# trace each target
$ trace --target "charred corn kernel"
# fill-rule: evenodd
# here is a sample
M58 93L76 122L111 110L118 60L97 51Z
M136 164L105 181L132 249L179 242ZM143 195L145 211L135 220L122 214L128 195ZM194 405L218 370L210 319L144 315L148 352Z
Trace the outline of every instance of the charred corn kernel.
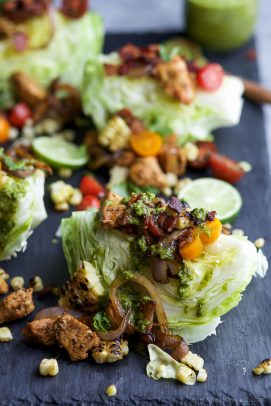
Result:
M176 174L172 173L166 173L167 182L169 187L175 187L178 182L178 178Z
M58 374L59 370L58 363L56 359L43 359L40 364L39 369L40 375L45 376L55 376Z
M178 181L176 185L175 184L174 192L176 196L178 196L182 189L188 184L192 182L192 179L187 177L185 178L184 178Z
M69 204L66 202L62 202L64 203L59 203L55 205L55 210L58 211L67 211L69 208Z
M196 381L196 375L194 371L192 369L185 365L181 365L177 371L176 376L176 380L177 380L182 383L188 385L194 385Z
M235 229L233 230L232 231L232 235L239 236L244 236L244 231L241 229Z
M24 287L24 279L25 278L17 276L19 277L16 277L12 278L10 282L11 288L15 291L20 289Z
M13 338L12 334L9 328L5 327L1 327L3 328L0 328L0 342L8 342L12 340Z
M42 280L39 276L35 276L35 277L30 279L29 283L29 287L31 287L32 288L34 293L36 293L40 292L44 289L44 285Z
M124 356L128 355L129 351L128 343L126 340L120 339L115 339L117 340L107 341L101 340L100 345L92 350L92 355L95 362L99 364L108 363L112 363L123 359Z
M104 146L109 148L112 152L128 147L131 134L131 130L123 119L119 116L115 116L109 121L103 131L99 135L98 140L100 144Z
M72 206L76 206L80 204L82 200L83 196L80 190L81 189L74 189L74 190L69 200L69 204L74 205Z
M186 354L186 356L181 359L181 362L193 368L194 370L199 371L203 368L204 362L204 361L201 357L196 354L195 354L190 351Z
M265 246L265 242L264 238L259 238L257 239L256 239L254 243L257 249L263 248L264 244Z
M271 359L265 359L258 365L253 369L253 373L256 375L269 374L271 374Z
M183 148L184 153L186 157L189 161L193 161L197 159L199 154L199 149L195 144L188 142Z
M179 216L177 220L176 227L178 229L183 229L189 226L190 224L190 219L188 217L184 216Z
M203 368L199 370L197 377L197 382L203 383L206 382L207 378L208 378L207 371Z
M73 171L71 169L67 168L61 168L58 170L58 174L60 177L65 179L71 177L73 173Z
M252 170L252 166L249 162L245 161L241 161L240 160L239 165L243 170L243 171L247 173L251 171Z
M0 268L0 277L3 277L1 278L5 280L9 279L9 274L5 272L6 271L2 268Z
M108 397L111 397L116 396L117 392L117 389L115 385L113 384L109 386L108 386L106 390L105 391Z

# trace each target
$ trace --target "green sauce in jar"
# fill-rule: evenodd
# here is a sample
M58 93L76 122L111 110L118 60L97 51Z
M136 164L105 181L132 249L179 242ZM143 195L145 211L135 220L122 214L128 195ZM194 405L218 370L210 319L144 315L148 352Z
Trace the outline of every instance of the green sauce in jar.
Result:
M224 51L233 49L238 47L245 43L252 35L256 20L258 11L259 0L187 0L187 32L188 36L208 49Z

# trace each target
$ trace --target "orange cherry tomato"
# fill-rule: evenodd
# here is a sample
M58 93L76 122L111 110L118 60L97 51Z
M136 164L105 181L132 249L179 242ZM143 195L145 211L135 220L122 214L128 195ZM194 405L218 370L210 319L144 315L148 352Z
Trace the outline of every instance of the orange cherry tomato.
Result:
M154 156L158 155L161 149L163 142L162 137L157 133L152 132L148 130L144 130L141 132L137 133L133 133L130 140L131 147L136 154L143 157Z
M203 226L207 228L206 229L202 228L199 235L202 242L202 243L207 244L214 243L219 237L221 233L222 229L222 225L219 219L217 218L216 218L212 221L207 221Z
M10 124L4 116L0 115L0 143L4 143L8 141L9 139Z
M179 248L179 253L183 259L189 260L193 260L197 258L201 255L203 251L203 247L202 242L198 234L194 234L194 237L191 243L189 243L184 246Z

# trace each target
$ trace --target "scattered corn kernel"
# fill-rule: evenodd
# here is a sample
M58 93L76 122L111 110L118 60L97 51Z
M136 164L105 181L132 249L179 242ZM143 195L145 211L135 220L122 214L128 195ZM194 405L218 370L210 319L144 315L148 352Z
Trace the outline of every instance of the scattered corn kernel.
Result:
M58 174L60 177L65 179L71 177L73 173L73 171L71 169L67 168L61 168L58 170Z
M233 230L232 231L232 235L239 236L244 236L244 231L241 229L235 229Z
M173 193L171 188L169 187L165 187L162 191L163 194L168 197L172 196Z
M67 211L69 208L69 204L65 202L61 202L63 203L57 203L55 206L55 210L58 211Z
M245 161L241 161L240 160L239 165L243 170L243 171L247 173L251 171L252 170L252 166L249 162Z
M32 288L34 293L36 293L40 292L44 289L44 285L42 280L39 276L35 276L35 277L30 279L29 283L29 287L31 287Z
M197 377L197 382L203 383L206 382L207 378L208 378L207 371L203 368L199 370Z
M265 246L265 242L264 238L259 238L257 239L256 239L254 243L257 249L263 248L264 244Z
M114 384L109 386L108 386L106 390L105 391L108 397L111 397L116 396L117 392L117 389L115 385Z
M199 149L195 144L191 143L187 143L184 147L183 150L186 156L186 157L189 161L193 161L197 159L199 154Z
M70 198L69 200L69 204L74 205L72 206L76 206L80 204L82 200L83 196L80 190L80 189L75 188L77 189L74 189L73 193Z
M0 277L3 277L1 278L5 280L9 279L9 274L5 272L6 271L2 268L0 268Z
M109 148L112 152L128 147L129 142L131 134L131 130L126 123L122 118L118 116L114 116L107 124L103 131L99 135L98 140L100 144Z
M40 374L43 376L55 376L58 374L59 370L58 363L56 359L43 359L40 364L39 369Z
M174 189L174 192L176 196L178 196L181 190L188 184L192 182L192 179L187 177L184 178L178 181Z
M20 289L24 287L24 278L22 277L17 276L17 277L12 278L10 282L11 288L15 291Z
M171 187L175 187L178 182L178 178L176 174L172 173L168 173L166 174L167 182L168 186Z
M253 369L253 373L256 375L269 374L271 374L271 359L265 359L258 365Z
M5 327L1 327L3 328L0 328L0 342L8 342L12 340L13 338L12 334L9 328Z
M35 131L37 135L48 134L54 134L61 128L61 124L59 121L52 119L50 119L48 118L39 123L39 124L35 126Z

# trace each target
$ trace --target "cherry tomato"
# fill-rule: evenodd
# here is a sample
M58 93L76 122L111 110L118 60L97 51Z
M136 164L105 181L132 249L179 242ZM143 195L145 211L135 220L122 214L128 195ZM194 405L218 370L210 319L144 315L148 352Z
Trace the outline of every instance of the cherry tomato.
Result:
M81 203L77 206L77 210L82 211L87 209L91 207L99 209L101 204L100 200L96 197L91 195L85 195L83 198Z
M212 153L209 159L209 165L211 169L213 176L220 179L233 184L239 181L243 177L245 173L244 171L237 162L233 160L222 155L216 153Z
M26 103L21 102L21 103L16 104L10 113L9 118L11 125L17 128L22 128L28 119L30 119L32 116L31 110L29 108Z
M197 75L197 81L200 87L207 91L211 92L217 90L221 85L223 81L224 75L224 71L221 65L213 63L209 63L199 70L198 74Z
M0 115L0 143L4 143L8 141L9 137L10 124L4 116Z
M92 195L98 197L103 197L105 194L105 189L94 177L87 175L85 175L81 180L80 185L80 189L83 195Z
M207 142L201 141L197 143L197 145L199 149L199 153L197 159L192 161L189 161L189 164L192 168L199 169L207 168L209 164L209 160L211 153L216 153L217 149L216 145L212 142Z

